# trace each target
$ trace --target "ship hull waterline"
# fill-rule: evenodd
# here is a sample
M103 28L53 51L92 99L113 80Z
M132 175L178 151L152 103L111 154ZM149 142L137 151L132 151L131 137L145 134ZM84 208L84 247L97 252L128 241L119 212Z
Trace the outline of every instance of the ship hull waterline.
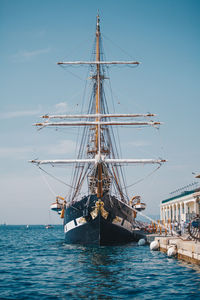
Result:
M76 226L65 233L65 242L71 244L94 245L104 246L105 245L117 245L124 244L132 242L137 242L141 238L145 238L144 234L138 231L131 231L126 229L121 226L112 223L103 218L100 213L96 218L88 222L78 226Z

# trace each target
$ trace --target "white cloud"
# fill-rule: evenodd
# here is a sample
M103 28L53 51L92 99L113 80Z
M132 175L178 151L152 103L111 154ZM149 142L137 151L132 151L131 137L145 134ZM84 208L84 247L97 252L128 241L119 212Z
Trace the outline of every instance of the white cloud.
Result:
M44 153L44 155L42 156L49 155L60 155L64 154L68 155L74 153L75 149L75 142L71 140L63 140L55 144L51 144L43 146L38 146L37 148L37 152L40 153ZM7 157L5 158L11 157L17 159L25 159L29 156L30 160L31 159L31 155L33 155L33 147L31 146L25 146L23 147L0 147L0 157L3 158Z
M150 143L146 141L144 141L140 140L142 141L137 141L129 142L129 145L135 147L141 147L150 146Z
M67 103L65 102L59 102L61 103L57 103L55 106L55 108L54 112L58 113L62 113L66 112L69 108Z
M23 157L24 154L32 152L31 151L31 147L27 146L23 146L25 147L0 147L0 157L9 157L13 156L14 157L18 156Z
M40 107L42 106L40 104L39 107L37 109L29 110L11 111L0 112L0 120L3 119L10 119L14 118L31 116L36 115L40 116L40 115L44 114L44 108ZM45 110L52 111L53 114L60 113L67 113L65 112L69 111L69 105L65 102L61 102L54 105L49 109Z
M23 117L35 115L40 114L41 112L40 108L36 110L31 110L17 111L13 111L0 113L0 119L9 119L19 117Z
M50 48L50 47L47 48L34 50L30 51L24 50L25 51L20 51L17 53L13 55L12 54L12 58L15 59L13 60L18 62L21 61L28 61L34 57L44 54L49 53L51 49Z
M69 154L74 152L75 150L75 142L71 140L62 140L64 141L59 141L61 142L57 144L55 148L55 145L51 145L50 148L48 145L48 150L47 148L48 154Z

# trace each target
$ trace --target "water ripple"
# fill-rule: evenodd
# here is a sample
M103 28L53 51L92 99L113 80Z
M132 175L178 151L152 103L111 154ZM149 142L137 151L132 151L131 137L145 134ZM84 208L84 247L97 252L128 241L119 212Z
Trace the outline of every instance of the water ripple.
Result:
M63 238L63 231L61 226L55 226L53 229L47 230L42 226L33 226L27 229L25 226L1 226L0 231L1 238L0 243L0 297L4 299L122 299L170 299L195 299L200 297L200 267L173 259L168 259L165 254L158 252L150 252L148 246L140 247L133 243L128 245L112 247L90 247L65 244Z

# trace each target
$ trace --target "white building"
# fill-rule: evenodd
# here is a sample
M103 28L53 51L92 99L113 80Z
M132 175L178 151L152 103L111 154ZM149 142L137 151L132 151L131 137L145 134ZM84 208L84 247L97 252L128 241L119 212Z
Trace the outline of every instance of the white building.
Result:
M200 188L197 189L189 191L185 191L179 195L171 198L166 199L161 202L160 209L160 217L165 223L169 221L167 220L173 221L177 220L176 221L180 223L183 219L184 222L190 220L197 215L200 215Z

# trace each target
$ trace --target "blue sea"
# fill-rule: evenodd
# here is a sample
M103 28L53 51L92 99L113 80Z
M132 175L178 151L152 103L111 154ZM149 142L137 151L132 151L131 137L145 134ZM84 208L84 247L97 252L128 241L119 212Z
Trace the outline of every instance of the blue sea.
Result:
M77 245L69 245L64 242L63 226L55 226L51 229L47 229L43 226L31 226L27 229L26 226L0 226L0 299L200 299L200 267L174 259L170 259L164 254L160 252L151 252L148 246L139 246L133 243L124 246L106 247L83 246Z

